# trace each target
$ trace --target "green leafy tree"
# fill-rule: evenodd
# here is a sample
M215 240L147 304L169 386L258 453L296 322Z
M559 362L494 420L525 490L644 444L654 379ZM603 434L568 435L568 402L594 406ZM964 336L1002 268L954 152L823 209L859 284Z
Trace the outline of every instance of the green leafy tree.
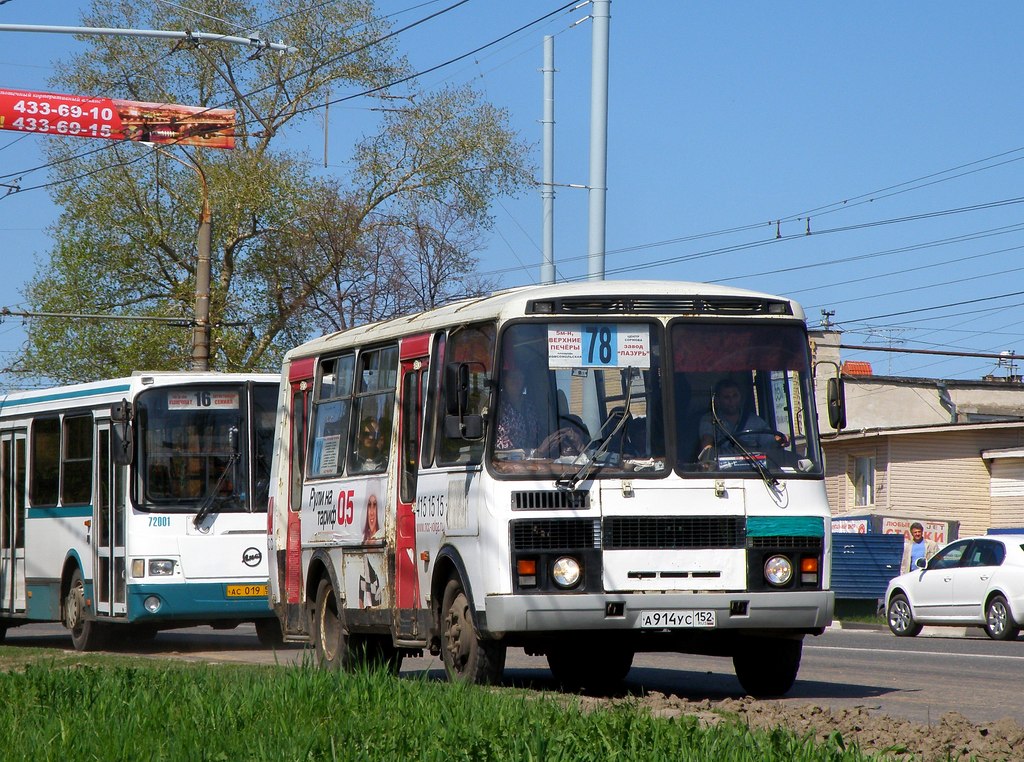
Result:
M316 334L425 308L494 286L475 275L475 252L490 224L489 207L496 195L516 193L529 184L528 148L508 126L508 117L467 86L417 93L407 65L370 2L196 0L188 4L201 18L174 4L137 4L114 0L94 0L83 22L96 27L183 29L284 40L299 49L297 54L262 53L228 44L170 45L141 38L87 37L88 50L65 63L52 84L59 91L153 102L236 109L235 150L60 139L48 143L53 177L52 196L63 212L53 229L54 247L24 293L34 312L173 318L180 322L49 318L31 320L27 348L14 371L61 381L109 377L141 369L182 369L190 366L196 271L198 214L205 194L212 212L211 369L276 369L284 350ZM286 139L334 93L374 91L388 104L354 143L346 175L329 176ZM405 80L400 93L389 84Z

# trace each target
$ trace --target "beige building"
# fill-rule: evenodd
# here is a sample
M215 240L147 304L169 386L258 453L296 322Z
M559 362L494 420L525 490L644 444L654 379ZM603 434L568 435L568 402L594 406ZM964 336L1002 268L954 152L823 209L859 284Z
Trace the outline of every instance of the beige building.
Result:
M1024 382L1002 379L970 381L875 376L866 363L841 363L838 333L811 332L811 345L817 371L819 421L826 461L826 484L833 515L877 515L960 523L960 536L981 533L992 527L1024 527ZM825 380L841 371L845 386L847 426L840 434L830 428L825 411Z

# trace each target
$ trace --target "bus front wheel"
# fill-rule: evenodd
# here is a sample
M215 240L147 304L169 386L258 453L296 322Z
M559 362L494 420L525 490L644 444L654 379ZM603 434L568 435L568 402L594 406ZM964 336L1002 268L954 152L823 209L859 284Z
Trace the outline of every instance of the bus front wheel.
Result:
M500 682L505 663L506 647L497 641L482 639L475 623L469 601L460 580L453 578L448 582L443 595L441 630L443 662L450 679L454 681L492 685Z
M86 618L86 607L84 581L80 570L76 568L72 576L64 604L64 625L70 632L75 649L81 651L90 651L97 650L103 646L106 640L105 626L101 623L95 621L91 621Z

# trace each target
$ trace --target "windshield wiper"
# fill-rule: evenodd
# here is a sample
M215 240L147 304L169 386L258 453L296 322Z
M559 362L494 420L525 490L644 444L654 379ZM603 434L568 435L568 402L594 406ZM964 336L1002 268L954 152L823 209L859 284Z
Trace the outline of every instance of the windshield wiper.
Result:
M220 496L220 491L240 458L238 447L238 428L232 427L229 432L229 441L232 451L219 478L213 488L206 493L193 521L194 526L198 529L217 503L223 504L233 499L235 495L227 496Z
M779 481L760 460L747 449L727 428L718 416L712 400L711 412L714 425L722 432L735 448L755 469L766 486L774 492L779 488ZM715 458L718 459L718 447L715 443Z
M598 466L605 465L598 462L600 457L606 453L616 434L624 428L628 418L633 386L633 377L631 368L624 401L622 414L616 424L608 434L602 437L603 433L603 425L596 436L592 438L582 450L581 455L585 458L589 457L575 474L568 479L560 479L555 482L560 485L564 483L573 490L581 482L588 478ZM590 448L602 439L601 443L590 457L586 455Z

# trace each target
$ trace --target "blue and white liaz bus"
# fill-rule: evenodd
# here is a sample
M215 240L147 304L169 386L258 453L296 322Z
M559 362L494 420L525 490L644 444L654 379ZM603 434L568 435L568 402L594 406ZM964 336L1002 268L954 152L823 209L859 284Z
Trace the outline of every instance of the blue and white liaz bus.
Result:
M279 376L269 374L145 373L127 377L0 396L0 639L8 628L31 622L63 621L77 650L100 649L110 633L120 630L130 636L151 637L157 630L204 623L226 628L245 621L255 622L261 642L279 642L281 629L267 602L266 509Z

